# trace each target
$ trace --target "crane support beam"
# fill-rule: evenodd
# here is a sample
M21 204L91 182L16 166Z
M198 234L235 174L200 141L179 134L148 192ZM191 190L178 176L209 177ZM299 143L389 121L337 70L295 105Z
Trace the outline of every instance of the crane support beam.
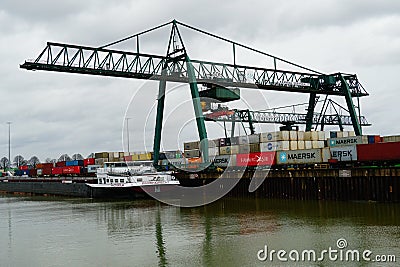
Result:
M117 77L162 80L162 69L166 68L165 81L190 83L189 71L184 57L176 57L162 56L115 50L49 42L40 55L34 61L25 61L20 67L29 70L38 70L84 74ZM227 87L233 87L270 90L303 93L309 93L346 96L346 92L342 90L343 79L330 80L326 78L337 77L339 74L327 75L322 75L318 73L311 73L288 71L231 64L191 60L191 64L193 68L193 76L199 84L212 83ZM368 95L354 74L341 74L348 85L351 97L359 97Z
M313 123L313 116L316 103L316 97L317 97L315 93L310 93L309 103L307 111L306 120L306 131L311 131Z
M208 162L208 144L207 133L205 125L205 118L204 118L201 106L199 92L193 67L190 60L188 56L186 56L186 63L188 72L189 82L192 98L193 105L195 114L198 131L199 136L200 140L200 146L201 154L203 162Z
M291 122L295 124L307 124L307 114L295 113L279 113L275 112L255 111L250 111L250 119L248 116L248 110L235 110L235 112L227 112L226 115L216 116L212 116L212 113L205 115L207 121L219 121L242 122L263 123L277 123L279 124L284 123ZM322 116L323 123L326 127L326 125L348 125L346 126L354 125L351 116L346 115L341 115L333 114L331 115L326 115ZM318 121L321 121L321 117L320 114L313 114L312 121L313 124L317 124ZM361 125L364 126L370 126L370 125L364 116L361 116Z
M339 77L341 81L342 89L345 94L345 97L349 113L351 118L354 131L357 136L361 136L362 135L362 131L360 123L357 117L357 116L353 101L352 100L351 92L350 88L345 79L340 73L339 76Z
M161 141L162 127L164 110L165 96L166 84L166 80L162 78L159 82L159 90L157 104L157 110L156 121L154 138L153 147L153 166L158 166L158 162L159 158ZM165 71L164 69L163 74Z

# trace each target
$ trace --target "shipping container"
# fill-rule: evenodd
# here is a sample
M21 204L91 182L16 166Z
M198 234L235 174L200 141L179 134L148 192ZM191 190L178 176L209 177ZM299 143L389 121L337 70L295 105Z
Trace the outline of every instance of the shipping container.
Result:
M130 155L128 156L124 156L124 161L132 161L132 156Z
M85 167L87 167L89 165L94 165L95 163L95 159L93 158L88 158L83 160L85 161L83 162Z
M270 166L274 165L275 161L275 152L257 152L259 153L241 154L237 154L236 157L236 166Z
M217 167L222 167L235 166L236 164L236 155L219 155L221 156L217 156L213 159L212 160L213 164Z
M331 160L331 156L330 149L329 147L325 147L321 149L322 156L321 154L322 159L322 163L327 163Z
M95 165L99 165L103 166L105 162L108 162L109 161L108 158L96 158L95 161Z
M395 135L397 136L386 136L382 137L382 141L385 142L400 142L400 135Z
M52 175L62 175L62 171L64 167L56 167L52 168Z
M31 169L30 172L29 176L30 175L32 177L37 177L37 169ZM1 178L1 173L0 176Z
M260 143L260 152L278 151L281 150L289 150L290 146L290 145L289 141L276 141L274 142Z
M360 144L368 144L368 137L366 136L357 136L353 137L336 138L332 138L328 140L328 144L330 147L339 146L344 146Z
M197 158L201 157L201 155L200 150L196 149L194 150L185 150L184 153L185 157L188 158Z
M151 152L147 152L149 153L145 153L139 154L139 160L148 161L148 160L152 160L153 158L153 153Z
M219 155L219 147L210 147L212 148L208 148L208 153L209 157L214 157Z
M238 138L237 136L239 145L250 144L256 144L260 142L260 135L256 134L252 134L254 135L240 136Z
M193 142L185 142L184 145L184 150L192 150L199 149L199 145L200 143L199 141L195 141Z
M296 141L298 140L298 136L297 131L289 131L289 137L290 141Z
M297 141L290 141L290 150L297 150L298 149L297 146Z
M322 162L322 158L321 149L307 149L307 150L285 151L278 151L276 160L278 165L287 164L309 164L320 163Z
M84 161L82 160L74 160L72 161L66 161L65 167L66 166L84 166Z
M222 155L238 154L239 152L239 146L237 145L233 146L228 146L220 147L219 150L220 148L219 154Z
M303 150L304 148L305 150L305 141L299 141L301 140L297 141L297 149Z
M315 149L321 149L325 147L325 142L323 141L311 141L312 143L312 148Z
M220 138L219 141L219 145L220 147L227 146L231 146L231 139L229 138ZM235 141L238 142L239 142L237 136Z
M349 146L343 146L331 147L330 149L331 159L335 159L339 161L357 161L357 150L356 145L353 145Z
M87 165L87 173L96 173L98 168L102 168L101 167L100 165Z
M66 161L58 161L60 162L56 162L55 166L58 167L65 167L66 165Z
M199 157L197 158L188 158L188 164L201 163L202 163L202 159Z
M230 145L239 145L239 137L235 136L237 137L231 137L230 140ZM218 143L217 141L216 146L219 146L219 142Z
M305 136L304 138L305 132L303 131L298 131L297 134L297 139L300 141L304 141L304 140Z
M65 166L67 167L62 167L62 174L65 175L63 174L77 175L81 174L81 166Z
M37 174L38 176L42 176L43 174L43 169L39 168L41 169L37 169Z
M385 143L367 144L357 145L357 151L358 161L393 161L400 162L400 142L388 142L390 143Z
M263 143L279 141L289 141L289 131L277 131L275 132L271 132L261 133L260 136L260 142Z
M304 141L304 146L305 148L303 149L312 149L313 148L312 145L312 141Z
M52 174L52 167L45 167L45 165L43 169L40 170L42 170L41 175L46 176L51 176Z
M105 158L109 158L109 156L108 152L97 152L99 153L95 153L95 157L96 159Z
M50 168L53 168L54 166L54 164L52 163L42 163L40 168L44 168L42 169L48 168L46 169ZM39 168L37 165L36 168Z

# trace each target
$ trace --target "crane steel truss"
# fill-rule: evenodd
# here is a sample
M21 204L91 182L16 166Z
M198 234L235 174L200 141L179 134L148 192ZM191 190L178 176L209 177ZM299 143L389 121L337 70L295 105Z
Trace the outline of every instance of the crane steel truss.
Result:
M329 74L324 74L238 43L174 20L172 21L100 47L91 47L49 42L37 58L31 61L25 61L20 67L29 70L41 70L118 77L160 80L154 146L154 164L157 165L160 143L165 97L164 97L166 81L173 82L189 83L190 85L200 139L206 141L203 145L204 160L207 162L207 134L199 100L197 84L217 84L221 86L303 93L310 94L310 98L307 116L297 118L297 122L305 120L307 125L306 129L310 130L312 125L315 121L314 117L315 101L317 95L328 95L345 96L352 124L357 135L361 135L362 118L358 104L358 116L352 98L369 95L359 82L356 75L339 73ZM224 63L195 60L190 60L177 25L179 25L231 44L233 49L233 63ZM172 24L166 56L139 53L139 36ZM236 64L236 47L243 48L273 59L274 64L273 68L264 68L240 65ZM137 51L133 52L110 49L108 47L134 38L137 38ZM288 71L277 68L277 63L281 62L296 67L300 71ZM261 113L253 113L254 121L263 121ZM327 117L326 122L334 123L335 119ZM176 41L180 43L181 48L174 45ZM283 115L284 119L292 119Z

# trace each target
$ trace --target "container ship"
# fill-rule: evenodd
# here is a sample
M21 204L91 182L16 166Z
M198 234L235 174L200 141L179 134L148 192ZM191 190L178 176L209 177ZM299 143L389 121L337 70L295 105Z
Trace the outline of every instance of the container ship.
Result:
M229 176L243 180L231 194L247 196L252 194L247 189L254 172L267 177L263 185L255 192L258 197L325 199L395 201L400 201L400 184L397 180L400 176L400 136L382 136L377 135L357 136L351 131L333 131L329 132L319 131L276 131L257 134L208 140L208 150L209 160L204 163L199 141L187 142L183 144L184 150L167 151L160 153L158 167L164 170L173 171L182 186L197 186L209 183L220 177L221 172L227 172ZM1 177L0 191L4 192L36 194L61 195L88 197L103 197L108 195L104 193L96 193L86 184L97 183L96 172L108 162L125 162L148 163L153 160L153 152L99 152L94 154L94 158L53 163L39 163L35 167L21 166L12 177ZM245 171L242 177L237 177L237 170Z

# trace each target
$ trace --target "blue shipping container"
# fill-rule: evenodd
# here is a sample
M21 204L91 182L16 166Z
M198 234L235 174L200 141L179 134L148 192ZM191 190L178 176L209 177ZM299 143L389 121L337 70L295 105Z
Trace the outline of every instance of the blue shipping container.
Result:
M375 136L373 136L369 135L368 138L368 144L374 144L375 142Z
M84 166L84 161L82 160L76 160L72 161L66 161L66 166Z

